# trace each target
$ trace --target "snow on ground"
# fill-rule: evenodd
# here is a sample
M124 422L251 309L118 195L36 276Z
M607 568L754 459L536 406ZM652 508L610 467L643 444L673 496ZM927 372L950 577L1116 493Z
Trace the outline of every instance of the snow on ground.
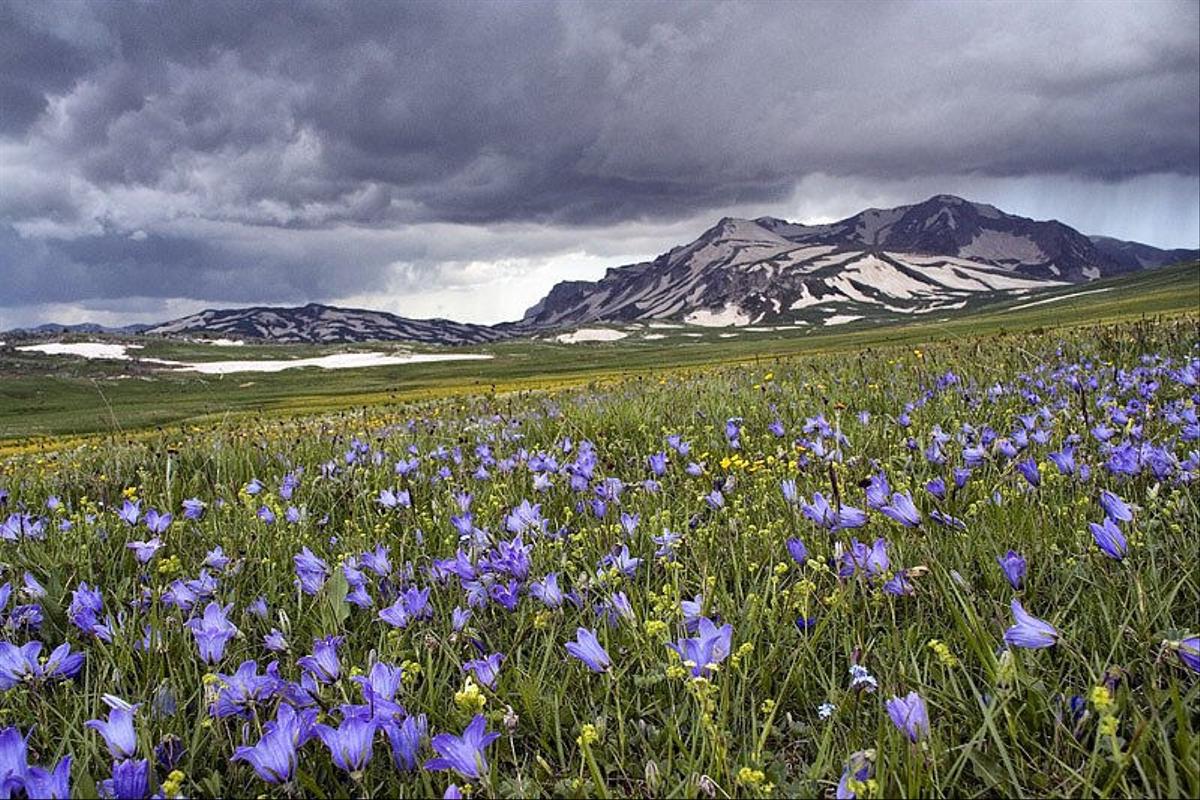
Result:
M682 325L663 322L649 322L646 327L657 329L678 329L683 327Z
M799 297L790 304L789 310L799 310L811 306L820 304L824 299L815 297L809 293L807 285L801 283L801 293Z
M318 367L324 369L344 369L442 361L491 359L491 354L389 354L378 352L333 354L325 356L285 360L262 360L186 362L154 358L137 359L142 363L172 368L178 371L190 371L206 374L221 374L247 372L274 372L303 367ZM92 342L54 343L20 346L17 350L56 355L73 355L91 359L130 360L129 350L142 349L142 345Z
M845 324L864 318L860 315L846 315L838 314L829 317L824 320L824 325L829 326Z
M556 336L555 340L560 343L570 344L592 342L608 342L623 339L629 335L625 332L616 330L599 328L582 328L570 333L566 333Z
M224 347L237 347L244 346L245 342L242 340L235 340L224 338L218 338L220 339L206 340L199 340L203 343L215 346Z
M326 356L284 360L262 360L194 362L190 363L148 358L142 361L172 367L177 370L219 375L246 372L278 372L293 368L314 367L325 369L346 369L444 361L477 360L490 359L494 356L483 354L413 354L393 355L377 352L331 354Z
M657 334L653 333L651 334L647 334L642 337L645 340L661 340L667 338L665 334Z
M726 338L733 338L738 336L738 333L723 333L719 334L719 338L725 339Z
M17 351L38 352L50 355L72 355L90 359L128 360L130 356L126 352L131 349L141 349L142 345L133 345L95 342L81 342L67 343L56 342L43 344L18 346Z
M704 334L698 333L683 333L682 336L692 338L702 338Z
M750 317L735 304L729 303L719 310L703 309L692 312L685 317L684 321L690 324L706 327L744 326L751 323Z
M1061 301L1081 296L1111 291L1112 287L1098 289L1078 292L1022 304L1005 309L1005 312L1037 306Z

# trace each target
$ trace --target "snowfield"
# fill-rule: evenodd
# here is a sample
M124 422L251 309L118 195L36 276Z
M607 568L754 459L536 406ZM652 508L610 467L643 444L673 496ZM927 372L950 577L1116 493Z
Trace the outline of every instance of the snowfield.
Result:
M445 361L484 360L494 358L489 354L390 354L378 352L332 354L324 356L293 359L232 360L197 362L186 362L155 358L136 359L141 363L171 368L175 371L189 371L204 374L224 374L248 372L278 372L290 369L313 367L324 369L347 369ZM55 355L73 355L89 359L132 360L128 350L142 349L143 345L91 342L51 343L21 346L16 350Z
M594 342L610 342L626 338L628 334L622 331L598 328L582 328L573 332L557 335L555 341L566 344L572 344Z
M393 355L376 352L348 353L288 360L261 360L194 362L179 362L162 359L142 359L146 362L173 367L179 371L189 371L213 375L249 372L278 372L290 369L313 367L331 370L361 368L447 361L484 360L494 358L487 354L413 354Z
M131 359L127 351L133 349L141 349L142 345L93 342L82 342L66 343L57 342L41 344L21 346L14 348L19 351L30 352L37 352L49 355L71 355L91 359L126 360Z

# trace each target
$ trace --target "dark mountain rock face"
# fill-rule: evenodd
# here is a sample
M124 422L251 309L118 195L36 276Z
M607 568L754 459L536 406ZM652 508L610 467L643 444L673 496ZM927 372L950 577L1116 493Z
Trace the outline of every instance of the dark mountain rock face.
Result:
M833 223L809 226L767 216L755 220L723 219L692 243L674 249L653 261L610 270L600 281L560 284L522 320L529 326L564 326L593 322L667 318L702 324L748 324L771 322L836 324L861 318L886 318L960 308L974 302L1101 278L1196 257L1196 251L1166 251L1136 243L1088 237L1057 221L1036 221L950 195L937 195L921 203L889 209L870 209Z
M227 310L208 310L150 328L146 333L152 335L216 335L238 338L265 339L280 342L298 342L321 343L375 341L403 341L447 345L479 344L504 338L504 334L491 327L461 323L441 319L413 320L384 312L341 308L317 304L299 307L261 307Z

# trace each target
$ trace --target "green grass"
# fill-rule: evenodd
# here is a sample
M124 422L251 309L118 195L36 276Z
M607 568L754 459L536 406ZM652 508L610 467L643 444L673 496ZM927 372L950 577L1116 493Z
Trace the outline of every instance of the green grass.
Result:
M868 753L874 775L859 794L883 797L1194 797L1200 794L1200 683L1166 643L1196 632L1200 620L1196 484L1108 475L1104 451L1088 430L1147 381L1113 384L1149 354L1179 364L1196 355L1196 317L1139 321L1144 313L1188 310L1192 271L1154 273L1159 286L1136 299L1103 294L1012 312L998 310L937 329L913 327L779 340L779 349L716 341L708 348L497 346L496 380L539 390L507 393L469 391L473 379L447 368L403 372L412 387L373 373L263 382L253 406L273 412L146 431L138 436L51 442L52 453L11 456L0 468L9 508L36 511L53 495L62 501L43 539L0 540L5 580L30 570L47 588L40 634L48 648L67 640L88 653L86 667L74 683L18 686L4 695L3 723L30 733L30 754L39 764L74 755L74 790L91 797L111 762L98 735L83 722L103 714L102 694L144 704L137 716L140 758L168 735L187 746L178 789L187 796L439 797L450 783L469 784L477 797L828 797L853 753ZM315 637L340 634L343 677L317 691L323 719L335 726L340 702L360 702L350 671L366 671L373 659L408 667L397 698L411 714L427 714L431 733L460 732L472 714L461 664L484 653L505 655L495 690L482 690L488 729L502 734L488 749L489 770L476 782L438 772L396 770L382 735L361 775L340 772L318 741L303 747L294 783L271 788L230 757L237 745L256 742L279 700L270 699L245 720L211 720L207 702L220 685L207 675L232 672L246 658L266 663L261 637L274 627L286 633L293 651L278 655L280 675L294 681ZM524 594L515 613L493 604L477 609L466 631L454 633L450 610L466 602L457 580L432 590L433 616L402 631L347 603L338 563L382 542L397 566L412 562L415 585L432 585L424 570L460 546L452 520L459 490L473 494L474 525L503 537L505 514L525 498L539 502L551 533L531 536L529 580L559 572L564 588L581 592L585 605L551 610ZM992 427L1003 437L1043 405L1049 440L1023 453L1041 464L1042 485L1034 488L994 452L961 489L936 502L923 487L962 465L961 444L944 446L948 462L937 466L923 456L936 430ZM208 548L221 545L234 560L218 587L240 632L216 667L202 664L183 615L161 593L175 580L197 575ZM818 492L860 509L864 484L878 470L896 491L912 491L925 523L909 529L874 511L863 530L828 534L787 503L779 486L791 478L804 498ZM684 635L679 601L702 594L705 613L733 625L731 653L706 680L693 680L664 643ZM1158 370L1153 398L1132 415L1144 441L1169 447L1182 462L1195 447L1172 415L1195 409L1194 391ZM151 534L130 530L115 515L126 492L147 506L178 511L182 498L202 497L209 509L201 521L175 520L149 569L138 569L125 543ZM68 620L71 592L82 580L100 588L109 614L125 613L125 627L110 645L89 638ZM1106 558L1093 543L1086 523L1103 519L1097 495L1105 487L1135 505L1124 561ZM596 445L595 476L581 492L561 473L539 494L524 463L530 453L574 460L584 440ZM890 568L875 578L839 578L826 566L851 537L889 542ZM1053 650L1002 650L1015 596L1062 633ZM883 701L914 690L928 703L931 730L912 745L889 721ZM831 465L794 442L819 414L846 436L842 458ZM610 673L591 673L564 652L579 626L596 629L615 666ZM335 568L314 597L293 587L293 557L305 545ZM132 380L115 407L142 423L156 392L175 384ZM670 433L691 443L690 458L673 454L656 493L641 487ZM1090 480L1061 476L1047 460L1073 433L1082 437L1075 454ZM193 381L163 396L164 420L194 418ZM603 520L587 505L602 478L618 477L627 485ZM1004 579L995 558L1011 547L1028 559L1028 577L1018 592ZM629 576L598 568L601 558L625 542L643 564ZM634 616L609 626L595 612L613 592L624 591ZM322 406L337 389L361 392L358 409L296 414ZM408 488L413 508L385 512L374 500L385 487ZM880 591L883 580L907 568L915 594L899 598ZM850 690L848 668L861 663L879 683L872 693ZM654 535L682 534L674 561L655 557ZM497 460L515 459L511 472L492 465L486 478L475 476L483 443ZM413 449L423 457L419 473L399 478L391 465ZM303 468L302 480L290 502L277 494L285 472ZM789 560L785 542L795 536L807 544L810 562ZM931 521L934 509L963 519L964 532ZM740 450L724 434L726 419L742 418ZM261 621L246 610L253 598L264 596L271 616ZM144 624L160 638L150 653L136 648ZM447 390L449 397L402 401L403 392ZM1076 393L1066 376L1095 377L1097 385ZM214 385L204 402L218 409L229 390ZM623 533L619 512L641 515L633 533ZM1076 327L1046 331L1054 316L1069 314ZM175 699L173 714L154 711L156 696ZM725 504L715 510L703 498L719 485ZM653 372L664 352L676 353L672 370ZM303 509L303 521L282 521L288 505ZM265 525L255 513L263 505L281 518ZM253 477L267 488L255 498L243 488ZM914 403L908 428L896 424L906 403ZM817 618L809 633L797 631L798 616ZM346 453L359 443L359 466L347 468ZM435 455L461 447L463 464ZM1097 687L1111 689L1111 705L1096 702ZM689 459L706 464L698 476L684 470ZM787 429L778 438L766 428L778 418Z
M297 370L273 374L247 373L219 377L176 374L127 362L104 362L21 353L0 347L0 440L100 432L115 434L187 422L211 423L244 417L344 409L482 391L511 391L579 384L601 377L657 374L664 370L734 362L752 362L825 353L854 353L890 345L919 345L971 336L1001 336L1024 331L1119 321L1159 315L1195 314L1200 305L1200 266L1193 263L1041 294L1035 300L1083 291L1110 290L1028 308L1009 310L1027 300L969 309L946 317L916 319L907 324L881 326L859 323L818 331L756 333L739 330L737 338L720 338L720 330L701 331L702 338L684 338L681 331L660 331L668 340L573 345L520 341L469 349L494 354L492 361L426 364L339 371ZM269 344L229 349L143 338L145 356L173 359L281 358L312 355L347 349L380 349L369 344L345 348Z

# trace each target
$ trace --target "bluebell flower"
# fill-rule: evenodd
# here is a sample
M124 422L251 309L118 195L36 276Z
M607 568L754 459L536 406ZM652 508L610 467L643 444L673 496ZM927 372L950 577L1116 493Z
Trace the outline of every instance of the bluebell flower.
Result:
M489 689L494 689L499 675L500 665L504 658L502 653L494 653L484 658L465 662L462 666L463 672L471 672L479 683Z
M222 547L218 545L206 553L204 561L202 562L203 566L216 570L222 573L231 561L225 555Z
M190 520L198 520L203 516L206 506L202 501L197 498L190 498L182 501L183 513L184 518Z
M215 701L210 708L210 715L219 718L234 716L249 716L257 705L264 703L278 692L282 684L282 680L278 674L278 663L273 661L268 664L263 674L259 675L257 661L248 660L241 663L234 674L217 673L220 688Z
M452 629L457 632L463 630L470 620L472 613L469 609L465 609L456 606L452 613Z
M425 769L433 771L454 770L465 778L473 780L479 779L488 768L484 751L500 734L486 732L486 719L481 715L476 715L469 724L461 737L450 734L438 734L432 738L431 744L439 757L425 761Z
M611 665L610 657L597 638L595 632L581 627L576 630L576 642L566 642L565 646L569 654L582 661L591 670L595 672L603 672L609 669Z
M938 500L945 500L947 495L947 487L944 479L940 477L936 477L926 483L925 487L927 492Z
M172 513L161 513L157 510L152 508L147 511L144 518L144 523L151 532L157 535L164 533L169 527L174 519Z
M222 606L215 602L210 602L205 608L202 619L190 619L185 623L195 637L201 659L208 663L215 663L223 657L225 646L239 631L228 619L227 615L233 605Z
M603 557L601 563L605 566L617 569L621 574L627 576L632 576L636 571L643 559L631 557L630 551L628 545L622 545L619 549L610 554Z
M491 585L489 589L489 597L508 611L515 611L519 600L519 583L515 580L511 580L506 583L497 582Z
M28 759L26 738L17 727L13 727L0 728L0 792L7 796L10 781L15 783L19 786L28 768Z
M798 538L789 538L786 543L786 548L789 555L796 563L802 566L808 561L808 552L802 540Z
M327 636L314 640L313 654L297 659L297 665L312 674L315 679L322 683L333 683L340 677L340 663L337 650L344 638L339 636Z
M694 677L707 677L729 656L732 636L732 625L726 624L718 627L708 617L702 617L698 623L698 636L680 639L676 642L668 643L668 647L676 652Z
M36 680L40 677L41 671L37 658L43 644L38 641L32 641L22 646L18 646L10 642L0 642L0 691L6 691L24 682Z
M651 536L653 543L659 547L655 552L655 557L669 560L673 560L675 556L675 548L682 539L681 534L676 533L664 528L661 536Z
M1039 487L1041 480L1040 471L1037 463L1034 459L1031 458L1016 462L1015 467L1032 487Z
M311 729L316 711L297 712L289 705L280 705L276 721L267 723L266 730L256 745L237 747L231 761L243 761L251 765L261 779L273 785L290 782L297 762L296 748L305 738L305 728Z
M85 726L100 733L112 757L117 760L134 758L137 751L137 737L133 722L137 707L111 695L107 695L103 698L110 708L107 720L93 719L85 722Z
M1122 560L1126 554L1128 549L1127 542L1119 527L1111 518L1106 516L1101 524L1088 523L1090 531L1096 544L1104 554L1116 560Z
M1015 624L1006 630L1004 636L1004 641L1012 646L1030 649L1048 648L1056 644L1059 637L1058 631L1048 623L1032 616L1026 611L1018 600L1013 598L1010 605L1015 620Z
M315 595L320 591L329 573L329 569L326 563L311 552L306 545L300 553L294 556L295 571L301 590L308 595Z
M379 725L375 720L356 716L344 718L337 729L325 724L314 724L312 729L329 750L335 766L349 773L361 772L371 758L373 751L373 740Z
M972 474L972 470L969 468L955 468L952 473L953 479L956 487L962 489L969 480Z
M72 599L67 610L68 619L78 628L86 633L93 633L103 609L103 601L99 591L91 588L86 582L82 582L72 594Z
M915 692L909 692L904 698L895 696L886 702L886 709L892 721L899 730L907 735L910 741L914 743L929 735L930 725L925 701Z
M528 531L545 531L546 521L542 516L540 504L531 504L527 499L523 499L521 503L508 514L505 519L505 528L509 533L518 534Z
M845 505L836 509L832 507L822 493L818 492L814 495L811 503L801 499L801 511L803 515L815 523L833 532L845 529L852 529L864 526L867 521L866 513L860 509Z
M1020 589L1027 570L1026 560L1016 551L1009 549L1005 555L996 558L1005 576L1014 589Z
M704 599L702 595L698 594L691 600L684 599L680 601L680 607L685 628L689 632L694 632L698 627L700 619L703 613Z
M64 680L76 677L82 668L85 657L83 653L72 652L69 643L63 643L54 649L40 666L41 678L48 680Z
M1106 490L1102 490L1099 498L1099 502L1107 517L1112 520L1118 522L1127 522L1132 521L1133 517L1132 509L1125 501L1113 492Z
M625 592L621 591L617 591L610 595L607 605L607 609L610 624L615 624L618 618L626 620L628 622L636 622L636 616L631 604Z
M921 516L914 503L911 494L907 492L903 493L892 493L891 502L880 507L881 512L892 519L907 527L918 527L921 523Z
M46 590L29 571L23 573L23 587L21 590L21 595L31 600L38 600L46 597Z
M148 562L152 559L159 549L163 548L163 543L157 536L147 541L132 541L127 543L126 547L134 551L135 557L138 563L144 564Z
M376 573L379 577L386 578L390 576L392 572L392 566L389 556L389 548L383 545L377 545L374 551L369 551L362 554L361 559L364 566Z
M149 759L126 759L121 761L114 762L112 766L112 777L102 782L100 789L103 796L117 800L141 800L149 794Z
M120 519L132 527L137 525L141 515L140 506L140 501L125 500L123 506L117 512Z
M906 570L900 570L884 583L882 588L884 592L896 596L909 596L915 593L915 588L909 578Z
M265 597L259 596L252 601L246 608L247 612L256 617L262 620L266 620L271 615Z
M426 737L428 728L426 714L422 714L415 716L407 716L401 723L388 726L386 730L391 747L394 762L397 768L409 771L415 770L417 763L417 757L421 744Z
M13 775L5 778L0 770L0 776L3 780L5 791L22 790L25 797L47 800L67 800L71 797L70 788L70 771L73 759L72 755L65 755L51 771L37 766L28 766L23 775Z
M1193 672L1200 673L1200 636L1193 635L1184 638L1174 644L1174 649L1182 663Z
M1054 463L1057 468L1062 475L1070 476L1076 473L1076 462L1074 456L1074 447L1066 446L1059 452L1050 452L1047 456L1052 463Z

